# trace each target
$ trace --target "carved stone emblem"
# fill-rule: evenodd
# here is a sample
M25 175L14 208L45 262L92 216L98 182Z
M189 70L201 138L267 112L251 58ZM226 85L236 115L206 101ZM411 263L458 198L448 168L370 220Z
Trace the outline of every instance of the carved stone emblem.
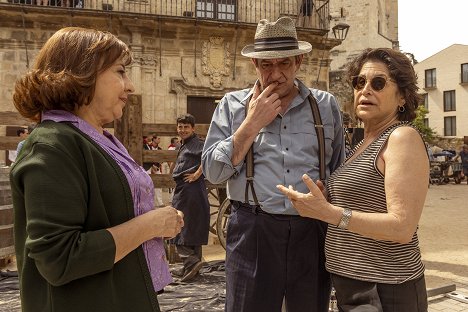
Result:
M213 87L217 89L222 88L223 80L223 76L228 76L230 71L230 58L229 43L224 43L224 38L218 37L210 37L209 41L204 41L202 48L202 64L203 74L210 77L210 83Z
M133 61L138 65L142 66L155 67L158 65L158 61L154 55L148 54L137 53L133 53Z

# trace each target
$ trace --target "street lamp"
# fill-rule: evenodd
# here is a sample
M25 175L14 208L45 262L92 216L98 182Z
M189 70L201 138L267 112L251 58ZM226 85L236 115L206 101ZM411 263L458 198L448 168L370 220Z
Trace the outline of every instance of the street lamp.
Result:
M335 39L339 39L341 42L345 40L347 36L348 31L350 27L348 24L344 23L339 23L332 27L332 28ZM317 76L316 83L318 83L321 69L322 65L322 62L320 62ZM322 53L322 59L321 57L322 60L325 52L325 48ZM326 34L326 38L328 37L329 33L328 31Z
M346 39L348 31L350 27L348 24L344 23L339 23L332 27L333 33L335 38L340 40L342 41Z

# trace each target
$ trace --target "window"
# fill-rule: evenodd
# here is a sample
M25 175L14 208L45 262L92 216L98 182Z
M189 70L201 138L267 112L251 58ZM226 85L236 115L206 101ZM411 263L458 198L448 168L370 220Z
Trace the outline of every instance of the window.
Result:
M450 111L454 111L456 110L455 91L456 90L452 90L450 91L444 91L444 110L445 112Z
M425 88L435 88L436 86L436 69L430 69L425 71Z
M427 111L429 109L428 106L429 102L428 104L428 94L426 93L424 94L423 95L423 101L424 107Z
M197 0L197 17L215 19L226 20L230 20L235 21L236 5L236 0Z
M468 63L464 63L466 64L461 64L461 83L468 83Z
M456 136L456 117L454 116L450 117L445 117L444 120L444 136Z

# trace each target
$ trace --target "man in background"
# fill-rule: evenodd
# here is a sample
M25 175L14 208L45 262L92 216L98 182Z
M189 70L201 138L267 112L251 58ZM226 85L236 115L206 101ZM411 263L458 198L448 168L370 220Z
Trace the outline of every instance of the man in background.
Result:
M9 159L11 162L15 162L17 157L19 154L26 140L30 133L34 130L35 126L33 123L26 128L21 128L16 131L17 135L22 140L18 143L16 151L9 151L9 156L8 154Z
M179 270L173 270L173 275L180 277L182 282L186 282L191 280L196 276L203 265L202 256L202 245L206 245L208 242L210 210L205 182L201 166L201 156L204 142L199 138L195 132L195 117L189 114L177 117L177 133L183 141L177 157L172 175L176 183L172 202L172 206L182 211L184 215L184 226L182 230L173 240L180 258L183 260L183 267Z
M177 137L172 137L170 141L170 145L168 146L168 150L175 150L179 149L180 145L179 138Z

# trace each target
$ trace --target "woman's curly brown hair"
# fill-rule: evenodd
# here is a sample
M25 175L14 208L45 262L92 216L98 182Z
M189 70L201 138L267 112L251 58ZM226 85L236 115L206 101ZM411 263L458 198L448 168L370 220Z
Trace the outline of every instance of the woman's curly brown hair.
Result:
M401 113L397 113L398 120L403 121L411 121L415 119L416 115L416 110L418 106L422 101L422 96L418 92L419 88L417 85L417 76L409 58L401 52L388 48L376 48L374 49L368 48L355 58L348 66L347 77L348 81L351 81L352 77L359 75L362 67L367 61L375 61L383 63L387 66L390 76L396 83L401 94L405 100L405 111Z
M72 112L78 107L89 104L94 95L97 75L110 67L116 61L122 59L125 65L129 65L133 60L129 49L126 44L110 33L96 30L76 27L68 27L59 30L47 41L38 54L33 69L16 81L13 97L14 105L21 115L36 122L40 121L41 113L46 110L58 109Z

